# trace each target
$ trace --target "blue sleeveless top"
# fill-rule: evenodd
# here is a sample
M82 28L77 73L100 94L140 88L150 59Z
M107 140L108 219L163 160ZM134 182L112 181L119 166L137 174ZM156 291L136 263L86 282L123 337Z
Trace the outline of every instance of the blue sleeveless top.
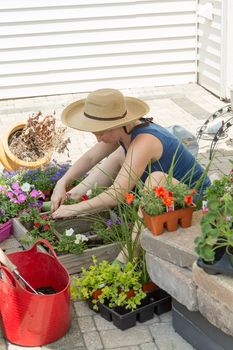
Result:
M177 137L173 135L167 130L161 126L150 122L150 123L134 128L131 133L131 142L135 139L137 135L142 134L150 134L158 138L161 142L163 146L163 152L161 157L158 161L152 162L146 168L142 176L141 175L141 179L144 183L150 172L161 171L168 174L173 161L173 177L178 180L181 181L189 186L189 188L193 188L202 175L204 171L201 165L197 162L192 154L188 150L185 145L180 142ZM200 189L205 192L206 187L211 186L211 181L207 175L203 180L205 182L200 184ZM126 153L126 150L123 145L122 145L125 150Z

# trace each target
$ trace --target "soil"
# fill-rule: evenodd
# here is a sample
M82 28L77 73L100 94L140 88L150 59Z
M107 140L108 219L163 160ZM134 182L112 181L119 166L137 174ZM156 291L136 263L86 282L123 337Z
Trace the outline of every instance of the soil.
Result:
M35 289L38 293L47 294L56 294L57 292L53 287L49 286L43 286L45 287L40 287Z

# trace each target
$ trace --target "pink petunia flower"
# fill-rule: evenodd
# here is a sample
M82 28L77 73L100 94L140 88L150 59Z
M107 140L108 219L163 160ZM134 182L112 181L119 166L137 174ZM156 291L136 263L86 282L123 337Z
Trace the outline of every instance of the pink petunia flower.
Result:
M37 198L40 194L40 191L34 189L30 192L30 196L33 198Z
M8 191L6 194L7 197L11 199L14 197L14 193L12 191Z
M18 203L20 204L26 201L27 200L27 196L24 194L22 193L18 195Z
M16 192L14 193L19 193L21 190L20 186L18 182L13 182L15 183L12 183L11 188Z

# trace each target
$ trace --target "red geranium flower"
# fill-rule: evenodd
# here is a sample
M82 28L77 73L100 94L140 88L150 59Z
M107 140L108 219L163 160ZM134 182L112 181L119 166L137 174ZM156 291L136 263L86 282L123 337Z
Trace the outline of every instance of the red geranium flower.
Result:
M43 220L47 220L48 218L49 217L45 214L41 215L41 217Z
M89 199L87 195L85 194L81 196L81 200L84 201L88 200Z
M48 223L47 222L44 226L44 230L47 231L50 229L50 224Z
M127 204L131 204L132 203L134 199L134 195L131 193L126 192L125 195L126 202Z
M34 222L34 227L38 228L42 225L41 224L40 222Z
M169 207L172 206L174 199L175 198L171 197L168 196L163 198L163 203L167 206Z
M154 191L158 197L164 198L167 194L167 192L165 188L161 186L159 186L155 188Z
M185 202L188 206L189 205L193 203L193 196L189 195L185 196Z

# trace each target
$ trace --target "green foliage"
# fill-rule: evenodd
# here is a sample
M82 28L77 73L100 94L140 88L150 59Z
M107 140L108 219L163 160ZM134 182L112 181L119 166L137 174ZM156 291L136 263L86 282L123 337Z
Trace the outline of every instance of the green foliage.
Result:
M27 212L24 212L20 218L21 222L26 223L31 223L31 228L29 228L29 234L24 235L21 239L21 243L28 244L34 243L37 239L41 238L45 239L51 243L55 251L62 254L69 253L80 255L87 247L86 243L88 239L85 235L79 234L75 234L74 230L71 228L60 234L56 230L55 225L55 221L50 218L48 214L41 214L34 209Z
M98 263L96 258L93 255L93 264L88 269L82 268L82 273L80 277L73 278L71 285L71 295L74 300L78 298L86 300L91 299L93 295L93 293L99 289L103 290L104 287L106 287L104 291L105 294L101 297L101 300L103 303L105 298L104 295L107 297L110 295L110 286L114 285L114 280L120 270L120 266L115 264L111 264L105 260ZM93 299L92 301L95 309L98 309L97 303L99 299Z
M141 304L142 299L146 296L142 290L141 277L141 271L139 271L137 262L134 259L133 263L129 262L124 266L122 267L118 264L111 264L104 260L98 263L95 257L93 257L93 264L88 269L82 268L82 275L73 279L71 286L71 294L73 299L80 298L86 300L92 300L93 306L94 309L98 309L98 302L103 303L107 302L110 307L122 306L131 311ZM97 298L93 298L97 290L99 294Z
M201 236L196 238L195 241L196 246L195 250L202 259L207 262L214 262L216 249L228 246L233 246L233 175L232 171L228 176L226 175L222 176L219 180L215 180L211 186L206 190L206 198L208 202L208 212L201 218Z
M88 239L85 235L81 234L75 234L74 231L71 235L66 233L70 230L66 230L63 234L59 235L59 239L54 246L55 251L58 253L70 253L78 255L82 254L83 252L87 247L86 242Z

